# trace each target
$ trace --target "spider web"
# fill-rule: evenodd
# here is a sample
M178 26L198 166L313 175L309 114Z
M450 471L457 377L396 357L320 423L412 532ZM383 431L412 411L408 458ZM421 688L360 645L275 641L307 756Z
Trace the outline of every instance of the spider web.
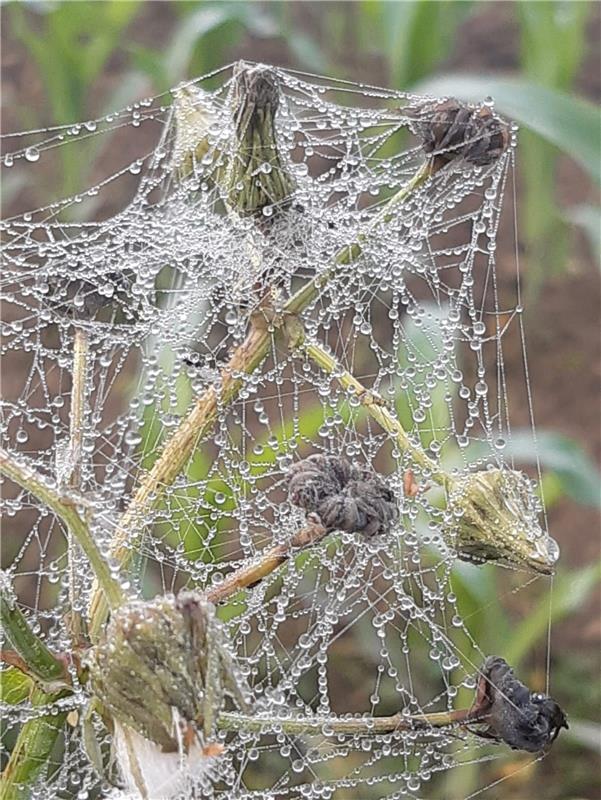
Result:
M75 336L84 336L87 352L84 423L77 489L96 539L105 553L132 494L197 396L218 383L231 352L243 342L266 285L277 305L317 274L325 274L343 246L362 240L362 257L329 277L302 317L307 339L319 342L349 371L393 409L411 437L451 474L505 464L504 451L512 436L503 346L510 335L523 344L518 267L514 270L515 302L501 307L495 255L501 207L514 160L511 146L492 167L452 165L415 190L390 221L374 218L424 161L405 110L422 97L274 69L281 95L275 124L282 168L291 179L291 195L264 206L257 218L232 211L218 179L220 158L232 145L233 72L228 68L163 96L148 99L102 119L12 136L2 166L32 169L85 140L132 127L155 145L82 193L3 221L4 385L2 444L59 486L69 482L74 466L69 444ZM483 654L463 618L453 590L453 574L480 568L462 565L442 532L447 521L443 494L337 380L274 336L266 360L244 382L237 401L219 408L215 427L197 441L195 453L132 538L132 586L148 598L185 587L205 589L273 543L284 542L303 524L303 514L286 500L286 472L292 463L312 453L336 454L372 466L386 476L398 499L400 519L387 536L367 541L357 534L334 535L219 609L258 711L275 716L424 713L469 705ZM385 798L431 796L440 773L500 754L460 729L365 736L291 736L275 729L270 733L230 733L204 798ZM56 652L73 646L67 612L88 613L93 581L92 569L68 540L64 525L30 494L4 483L3 513L11 532L3 545L6 573L33 627ZM92 797L110 791L85 754L78 717L72 715L53 765L34 791L34 797ZM25 702L5 708L4 752L9 752L21 723L50 711ZM53 705L55 711L83 711L87 698L84 688ZM530 407L528 371L512 402ZM131 189L133 174L138 184L120 211L115 206ZM205 154L195 152L200 135L209 137ZM408 474L420 490L415 497L406 491ZM267 160L256 174L270 176Z

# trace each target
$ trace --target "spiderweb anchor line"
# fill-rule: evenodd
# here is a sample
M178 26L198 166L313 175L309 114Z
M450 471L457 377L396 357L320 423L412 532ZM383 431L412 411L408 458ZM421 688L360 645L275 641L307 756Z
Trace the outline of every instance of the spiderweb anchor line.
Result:
M520 387L508 386L503 351L508 337L521 334L521 304L500 297L496 242L514 135L487 104L473 107L248 64L223 70L217 89L201 78L97 121L18 135L1 168L38 170L62 148L120 135L130 127L141 143L138 157L79 193L2 221L3 359L15 382L2 402L2 445L54 485L74 466L64 453L78 450L75 506L101 552L118 557L105 580L119 578L123 592L150 598L188 588L213 593L266 554L281 555L307 520L287 498L286 477L292 465L313 454L341 456L384 474L400 513L387 532L367 541L347 530L285 560L285 566L261 574L262 581L225 601L218 611L259 719L334 720L348 713L410 717L446 712L470 703L484 656L462 615L457 556L549 572L558 553L543 529L532 483L512 468L509 404L524 402ZM470 731L440 728L422 736L400 728L381 735L302 736L276 727L218 733L210 769L184 776L191 796L342 798L426 794L441 774L469 759L487 757ZM55 652L69 652L86 633L101 634L105 614L89 618L90 603L101 606L89 562L69 542L64 522L34 495L9 483L1 503L15 530L7 572L31 626ZM101 783L97 763L80 747L89 688L75 669L70 697L48 696L40 708L25 699L8 707L7 755L14 731L51 730L53 713L82 712L55 733L65 748L60 769L37 767L27 778L31 797L83 796ZM73 368L86 340L84 436L77 437ZM480 536L495 514L508 521L493 550ZM96 740L107 744L112 736L98 715L91 716ZM72 630L73 612L93 629ZM187 731L171 719L183 746ZM149 151L145 130L155 131L155 144Z

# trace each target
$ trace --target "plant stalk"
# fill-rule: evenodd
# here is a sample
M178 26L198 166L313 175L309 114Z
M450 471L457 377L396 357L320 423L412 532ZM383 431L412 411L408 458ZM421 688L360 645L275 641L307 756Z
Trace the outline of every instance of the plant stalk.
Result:
M329 531L316 521L308 521L308 523L295 534L289 543L276 545L269 549L257 559L246 565L242 566L229 575L218 585L209 589L203 593L205 598L214 604L222 603L244 588L250 588L273 572L277 568L286 562L297 551L316 544L328 535Z
M71 471L68 482L69 488L77 493L81 492L83 442L85 429L86 395L86 387L88 370L89 344L88 334L83 328L75 327L74 342L70 417L69 456ZM77 546L70 528L67 532L67 549L69 580L69 602L71 610L70 621L71 634L76 642L80 637L82 632L81 615L74 611L78 601L77 554Z
M252 716L231 712L224 712L219 715L216 726L222 730L241 732L272 733L281 732L288 735L373 735L391 733L397 731L413 731L430 728L464 724L477 721L480 717L474 715L472 709L463 709L454 711L408 716L398 713L391 716L373 717L364 716L347 719L335 717L319 717L303 719Z
M313 361L328 374L336 378L343 388L354 393L360 400L371 417L375 419L381 426L385 430L395 438L400 449L409 455L415 464L428 472L432 479L448 490L452 484L452 479L439 465L428 456L420 445L413 442L399 421L378 395L368 389L319 344L307 342L301 344L301 351Z
M47 484L40 475L28 466L24 465L5 450L0 449L0 472L8 477L24 489L34 495L56 514L65 524L82 549L94 572L102 593L111 608L117 608L126 598L120 583L113 577L109 564L99 549L86 523L81 517L75 507L76 500L59 495L55 489Z

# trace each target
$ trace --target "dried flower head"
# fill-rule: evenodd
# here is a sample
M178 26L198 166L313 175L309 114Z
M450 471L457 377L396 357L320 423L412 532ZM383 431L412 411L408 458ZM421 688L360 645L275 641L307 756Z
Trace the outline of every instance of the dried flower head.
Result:
M421 140L424 151L430 157L434 173L455 159L460 159L474 166L488 166L499 158L507 148L510 142L510 131L507 123L494 114L491 108L485 105L479 106L468 105L451 98L445 101L425 103L408 110L408 114L413 120L411 127L413 131Z
M540 509L530 480L521 472L495 468L470 473L459 479L448 497L446 532L455 545L459 556L465 560L478 561L502 560L517 565L525 566L543 574L551 574L559 555L557 543L541 529L539 522Z
M504 742L514 749L536 752L546 749L557 737L562 727L568 729L566 715L554 699L545 694L533 692L514 676L514 671L502 657L488 656L480 670L476 704L486 726L480 735Z
M177 88L174 92L174 111L176 127L176 135L173 153L173 165L180 179L183 179L194 172L195 164L201 162L210 149L208 134L211 126L215 122L208 96L203 92L191 86L184 85Z
M273 212L286 204L294 190L295 184L285 165L277 142L275 120L280 100L280 90L274 71L261 65L253 67L240 63L236 69L234 80L232 112L235 129L235 152L229 162L226 181L229 205L240 214L261 214L267 220Z
M292 503L318 516L322 524L329 530L339 530L362 533L369 537L385 532L398 517L398 510L393 493L380 476L369 468L353 464L341 457L315 454L294 465L290 471L289 496Z
M239 676L235 673L223 626L216 618L213 606L194 592L181 592L178 597L166 596L148 602L134 601L116 611L107 627L103 641L94 649L90 662L90 673L93 690L116 721L158 745L166 752L175 752L181 749L182 740L190 745L198 741L201 730L207 740L216 715L223 704L226 690L235 699L238 707L247 707Z

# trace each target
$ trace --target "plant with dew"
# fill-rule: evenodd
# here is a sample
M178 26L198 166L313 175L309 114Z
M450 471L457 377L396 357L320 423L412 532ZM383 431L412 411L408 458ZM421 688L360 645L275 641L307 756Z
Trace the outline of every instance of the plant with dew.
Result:
M82 226L61 220L62 205L5 221L8 300L24 313L10 324L6 353L37 350L31 372L52 408L66 405L49 398L53 363L70 376L66 419L9 399L0 471L20 492L5 504L17 513L31 503L39 512L29 541L62 536L66 545L47 570L61 579L50 632L22 611L14 593L21 555L3 578L1 601L5 697L20 726L6 759L0 798L11 800L60 794L72 783L82 798L100 782L138 797L252 797L260 772L272 782L261 797L298 789L304 797L335 797L372 785L372 770L406 794L457 762L467 742L493 740L536 754L547 749L567 721L556 701L521 684L501 657L463 653L464 688L476 692L470 707L457 709L448 675L462 664L446 625L450 568L456 558L550 575L558 558L557 546L542 527L534 482L501 459L507 406L493 253L501 196L513 148L512 130L487 104L477 107L322 81L313 85L276 68L239 63L221 88L209 93L194 82L174 89L172 105L154 107L151 99L106 120L160 121L159 141L148 157L132 163L128 172L142 175L135 197L124 211L105 222ZM379 660L371 713L358 715L332 709L331 687L338 638L367 614L373 620ZM432 297L445 309L442 350L431 364L412 353L409 367L400 368L396 353L403 343L403 314L421 326ZM468 402L462 422L447 389L450 424L423 444L422 435L435 388L455 382ZM470 438L491 444L491 457L444 470L440 453L449 443L461 449ZM424 669L425 648L409 644L419 634L446 687L424 702L409 667ZM53 432L53 443L34 458L21 450L31 420ZM413 428L403 425L392 405L397 380L413 388ZM140 377L124 414L109 410L118 379ZM458 351L467 342L476 366L473 393L457 365ZM487 344L497 348L497 400L485 380ZM418 144L406 153L386 155L399 129L413 133ZM392 715L374 712L389 678L397 706ZM49 133L37 153L79 135L75 129ZM360 107L334 102L335 93L364 97ZM51 754L61 746L63 766L54 771ZM301 411L306 386L318 402ZM475 287L483 269L487 279L478 300ZM222 562L216 554L233 541L237 544ZM398 758L417 766L399 773ZM483 317L492 284L492 310ZM11 156L30 160L24 147Z

